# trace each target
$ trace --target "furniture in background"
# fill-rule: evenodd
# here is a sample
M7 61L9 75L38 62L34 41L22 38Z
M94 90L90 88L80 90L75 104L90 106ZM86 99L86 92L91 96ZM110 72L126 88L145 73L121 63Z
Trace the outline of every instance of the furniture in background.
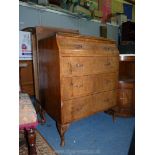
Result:
M40 101L39 96L39 70L38 55L39 55L38 50L38 41L42 39L50 36L55 32L63 32L78 33L76 34L80 33L76 30L67 29L51 27L38 26L34 27L28 27L22 30L25 31L31 32L32 42L32 53L33 61L33 65L31 65L31 70L33 70L32 77L33 75L34 80L33 87L31 87L31 91L35 90L34 93L35 91L35 96L38 101ZM29 66L30 68L30 65Z
M29 151L29 155L37 155L36 148L36 140L35 129L38 123L37 121L37 117L36 112L34 108L30 99L29 95L25 93L19 93L19 130L24 132L24 133L26 136L28 144Z
M96 113L102 111L109 109L116 105L117 94L118 76L119 57L119 53L117 48L115 42L107 39L100 38L68 33L53 33L53 36L43 39L39 41L38 61L39 69L39 94L42 105L45 110L56 122L57 126L61 139L61 146L65 145L64 144L64 135L69 126L71 122L78 120Z
M108 112L113 114L113 117L115 120L115 116L127 116L125 117L134 116L135 114L135 55L133 54L120 54L119 71L119 78L118 89L117 102L117 106L114 107Z
M120 27L120 31L119 42L118 47L120 54L135 54L135 23L130 21L129 21L122 23L122 25Z
M19 90L20 92L28 94L30 96L34 96L34 88L33 75L33 71L32 60L20 60L19 63ZM46 122L45 113L45 112L41 106L41 105L38 99L37 100L35 96L34 99L33 97L35 109L37 114L39 114L40 118L38 121L38 122L42 124Z
M20 86L23 93L26 93L30 95L30 96L34 96L35 92L34 89L34 85L33 70L33 64L32 60L19 60L19 63L21 67L20 68L20 73L19 71L20 79Z
M121 41L135 41L135 23L130 21L128 21L123 23L122 22L121 31Z

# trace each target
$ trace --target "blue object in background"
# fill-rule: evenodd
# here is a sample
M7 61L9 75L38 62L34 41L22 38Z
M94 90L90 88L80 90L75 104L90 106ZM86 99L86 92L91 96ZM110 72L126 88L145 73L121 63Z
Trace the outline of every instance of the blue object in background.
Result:
M132 19L132 5L127 4L123 4L124 12L124 13L127 17L127 19Z

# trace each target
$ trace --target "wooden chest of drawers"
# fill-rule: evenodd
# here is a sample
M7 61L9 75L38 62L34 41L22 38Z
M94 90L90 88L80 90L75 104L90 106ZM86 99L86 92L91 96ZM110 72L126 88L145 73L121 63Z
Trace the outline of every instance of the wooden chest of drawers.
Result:
M56 120L61 139L61 145L64 145L64 134L68 127L70 123L74 121L88 116L97 112L106 110L116 105L118 78L119 53L114 42L112 41L95 37L84 36L75 34L59 33L55 33L54 35L48 38L39 41L39 77L40 81L39 86L40 100L44 109L45 109L50 116Z

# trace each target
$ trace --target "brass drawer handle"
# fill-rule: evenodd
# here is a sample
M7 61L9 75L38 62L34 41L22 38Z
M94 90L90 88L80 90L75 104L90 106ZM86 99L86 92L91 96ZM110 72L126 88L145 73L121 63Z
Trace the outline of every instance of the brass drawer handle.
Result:
M104 50L109 51L112 49L109 47L103 47Z
M110 64L112 63L109 62L105 63L105 66L110 66Z
M79 45L75 45L75 48L78 49L82 49L83 47L84 46L77 44Z
M105 81L106 83L110 83L110 80L106 79Z
M76 67L83 67L83 64L76 64Z
M83 84L79 85L74 85L74 87L79 88L83 87Z
M108 99L105 99L104 102L109 102L110 101L109 97Z

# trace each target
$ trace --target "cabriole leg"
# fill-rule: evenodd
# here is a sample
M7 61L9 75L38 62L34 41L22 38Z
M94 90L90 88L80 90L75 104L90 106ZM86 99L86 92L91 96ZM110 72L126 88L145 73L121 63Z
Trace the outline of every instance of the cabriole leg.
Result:
M64 137L65 133L69 127L70 124L58 124L57 122L57 127L60 135L61 141L60 146L62 146L62 148L65 144L65 138Z

